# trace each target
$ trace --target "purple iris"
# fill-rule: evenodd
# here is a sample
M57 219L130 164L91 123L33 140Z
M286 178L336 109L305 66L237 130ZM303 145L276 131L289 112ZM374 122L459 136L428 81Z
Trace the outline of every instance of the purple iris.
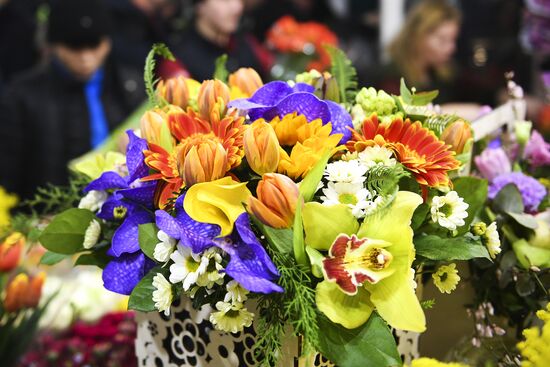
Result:
M142 182L141 178L147 175L149 170L144 161L143 150L148 149L147 141L138 137L129 129L128 134L130 141L127 149L126 162L129 174L123 177L112 171L103 173L99 178L91 182L83 191L87 192L93 190L114 190L110 197L105 202L98 213L98 217L108 221L123 220L113 235L111 247L107 253L113 258L103 271L103 279L105 288L117 293L129 295L137 284L155 264L152 260L148 259L140 249L138 235L139 224L153 223L154 217L152 212L156 182Z
M235 223L235 229L231 235L224 237L218 237L220 233L219 226L195 221L183 209L184 194L177 199L175 217L162 210L156 210L156 223L159 229L163 231L173 238L179 240L181 245L190 247L194 253L198 254L213 246L219 247L229 255L230 259L225 271L230 276L251 292L265 293L282 292L282 288L274 282L279 276L277 269L250 227L248 214L244 213L240 215Z
M489 187L488 196L491 200L495 198L502 188L509 184L513 184L517 187L521 194L523 203L525 207L525 211L530 213L535 212L543 199L547 193L545 187L535 179L520 172L513 172L511 173L505 173L498 176L492 181Z
M340 133L343 134L340 144L346 143L351 138L351 132L348 128L353 128L352 118L348 112L340 105L330 100L322 100L313 94L314 87L304 83L296 83L295 87L290 87L287 83L280 81L274 81L266 84L255 92L249 99L239 99L232 101L227 105L230 107L235 107L242 110L247 110L251 120L255 120L259 118L270 120L278 116L281 118L286 115L294 112L304 115L308 121L312 121L316 119L321 119L324 124L331 122L332 126L332 134Z

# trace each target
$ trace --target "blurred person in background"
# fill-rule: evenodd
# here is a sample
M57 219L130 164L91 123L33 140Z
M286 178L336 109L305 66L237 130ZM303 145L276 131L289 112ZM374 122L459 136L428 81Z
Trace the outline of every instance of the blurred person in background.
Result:
M112 22L107 8L101 0L58 0L52 2L47 35L51 57L48 63L30 71L15 80L7 87L1 99L0 108L0 185L24 198L30 197L37 187L47 183L64 184L68 179L67 162L98 146L118 124L145 99L140 85L142 78L142 69L133 72L128 69L121 69L110 59Z
M212 78L215 67L215 59L223 54L228 54L227 69L231 72L241 67L251 67L257 70L262 76L266 75L272 61L271 55L263 47L251 34L240 32L239 27L244 6L242 0L193 0L194 9L193 20L184 33L171 43L171 48L175 56L192 77L200 81Z

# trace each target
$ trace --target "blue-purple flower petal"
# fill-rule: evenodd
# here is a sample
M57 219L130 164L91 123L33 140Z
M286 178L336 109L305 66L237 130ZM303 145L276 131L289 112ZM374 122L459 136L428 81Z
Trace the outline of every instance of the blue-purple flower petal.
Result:
M141 252L130 254L125 254L109 262L103 271L102 276L105 288L109 290L120 294L129 295L142 278L154 267L155 263L149 259Z
M305 116L309 123L310 122L316 119L321 119L324 124L330 121L330 112L327 104L313 94L304 92L297 92L299 93L294 93L284 98L273 108L265 112L264 115L267 120L270 120L277 116L281 118L288 114L296 112L297 113Z
M135 187L130 187L132 188L118 190L117 193L126 199L133 202L137 203L146 207L152 208L154 204L154 198L156 187L156 182L141 182L138 180Z
M148 145L146 140L141 138L137 137L132 130L128 130L127 133L130 141L127 148L126 158L126 162L129 174L127 178L127 182L128 184L135 181L136 179L144 177L149 173L149 167L145 164L143 151L148 149Z
M148 211L138 209L128 216L115 232L113 236L111 249L113 255L118 257L125 253L133 253L140 250L139 241L139 225L153 222L153 215Z
M86 193L92 190L99 190L118 189L127 187L127 181L117 173L113 171L108 171L104 173L98 178L89 183L83 191Z
M333 101L328 100L324 102L326 102L328 106L330 113L330 121L332 125L332 134L340 133L344 135L339 143L340 144L345 144L351 137L351 131L349 128L353 129L353 124L351 116L342 106L338 104Z
M294 87L292 88L293 92L303 92L312 93L315 91L315 87L309 84L298 82L300 83L296 83Z

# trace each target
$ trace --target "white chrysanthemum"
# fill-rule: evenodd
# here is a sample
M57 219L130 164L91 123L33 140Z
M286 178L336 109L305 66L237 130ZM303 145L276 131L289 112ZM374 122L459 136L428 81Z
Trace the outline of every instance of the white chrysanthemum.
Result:
M222 265L222 257L219 249L215 247L211 247L203 253L202 258L206 258L208 260L207 265L205 272L198 277L196 284L200 287L212 288L216 284L222 284L225 274L222 270L224 269Z
M334 182L350 183L355 184L360 184L364 182L366 178L364 175L368 169L356 160L351 160L349 161L336 161L332 163L328 164L325 170L325 175L328 180Z
M162 263L167 262L170 258L170 256L173 252L176 245L177 241L169 236L164 231L160 230L157 234L157 238L161 241L155 247L153 255L154 259Z
M234 304L220 301L216 303L216 309L219 311L212 312L210 316L210 321L216 329L221 331L235 333L243 331L244 327L248 327L251 326L253 320L254 314L250 312L245 308L244 308L242 303Z
M483 236L483 239L485 243L491 258L496 258L496 255L501 252L501 244L497 228L496 222L492 222L489 226L487 226L486 230Z
M152 293L152 299L155 303L155 307L159 312L163 312L167 317L170 313L170 307L172 303L173 298L172 289L171 285L161 273L157 273L153 278L152 284L155 289Z
M409 283L412 289L417 289L417 283L415 279L416 274L414 269L412 268L410 268L409 275Z
M93 247L98 241L99 237L101 233L101 226L99 222L97 220L93 219L90 223L85 232L83 244L84 249L89 249Z
M368 168L371 168L378 165L389 166L396 166L396 159L392 157L394 153L389 149L376 145L374 146L366 147L364 150L358 153L358 158L360 162Z
M456 230L456 228L465 224L464 220L468 215L467 210L469 206L468 204L464 202L463 198L459 197L456 191L450 191L444 196L437 196L432 199L431 208L431 217L433 222L437 223L441 226L450 230Z
M226 286L227 292L224 298L224 302L230 302L234 304L237 303L244 303L247 299L247 294L250 292L244 288L235 280L231 280Z
M181 245L169 256L175 262L170 267L170 274L169 279L171 283L175 284L182 281L184 291L188 291L190 287L196 283L199 276L205 273L207 268L209 259L201 256L192 252L191 248Z
M327 188L323 189L323 193L325 196L321 197L322 204L328 206L339 204L345 204L352 209L352 214L358 218L364 217L366 212L374 203L370 200L372 196L368 190L364 188L362 184L338 183L329 182Z
M81 199L79 203L78 208L83 209L87 209L95 213L100 209L107 199L108 195L106 191L100 190L91 190Z

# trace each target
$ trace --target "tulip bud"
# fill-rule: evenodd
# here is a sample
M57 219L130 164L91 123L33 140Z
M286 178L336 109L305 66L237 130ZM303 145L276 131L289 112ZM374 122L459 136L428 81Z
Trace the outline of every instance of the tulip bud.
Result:
M248 163L252 170L260 175L276 171L279 161L279 152L280 146L275 131L271 125L262 119L259 119L250 125L248 129L245 131L243 139L245 155Z
M29 283L27 291L25 295L23 303L24 303L24 307L31 308L35 308L39 303L41 296L42 292L42 288L46 277L46 272L40 272L39 274L32 278Z
M257 189L257 198L250 197L248 201L249 211L263 223L274 228L288 228L292 226L299 194L299 189L295 182L285 175L274 173L266 173L258 184Z
M0 246L0 272L8 272L16 268L19 262L21 255L24 246L25 240L24 236L19 232L15 232L8 236Z
M151 110L145 112L140 121L140 125L141 137L145 139L149 142L153 143L157 145L161 145L161 133L162 127L166 122L167 116L163 111L159 109Z
M8 284L6 288L6 293L4 301L4 309L8 312L15 312L21 310L25 305L25 301L26 293L28 289L29 285L29 279L26 273L20 273L11 280Z
M184 76L179 76L174 78L170 78L166 80L162 80L158 83L156 88L156 92L158 96L164 99L170 104L178 106L183 109L187 109L189 98L189 92L186 81Z
M453 150L458 154L463 153L467 144L472 138L472 132L469 124L463 120L457 120L446 127L442 134L440 138L447 144L451 145Z
M217 116L223 116L226 112L226 107L230 99L230 91L227 85L218 80L207 80L202 83L199 91L197 101L200 116L206 120L210 120L212 115Z
M240 68L233 73L229 75L229 86L238 88L245 96L247 98L253 95L259 88L263 86L263 83L260 76L254 69L250 68Z
M185 156L183 167L183 176L186 186L191 186L196 183L213 181L223 177L229 169L228 164L227 153L221 143L209 140L207 140L191 147Z

